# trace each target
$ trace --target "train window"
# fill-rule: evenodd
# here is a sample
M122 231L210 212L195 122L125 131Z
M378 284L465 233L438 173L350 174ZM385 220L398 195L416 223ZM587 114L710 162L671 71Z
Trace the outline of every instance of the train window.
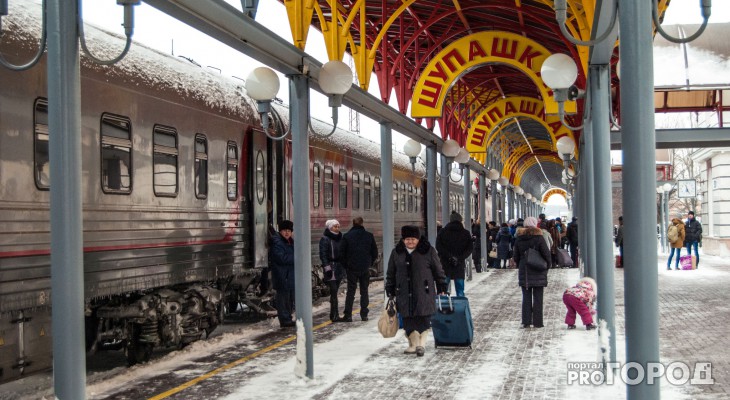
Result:
M411 213L413 212L414 198L414 189L411 183L408 186L408 193L407 210L410 214Z
M257 200L259 204L263 204L265 197L266 190L265 184L266 180L265 173L265 162L263 152L259 150L257 154L256 163L256 172L255 172Z
M363 205L364 210L371 210L371 176L365 173L363 184Z
M35 104L34 109L34 132L35 174L34 172L36 185L39 189L48 190L50 186L49 151L48 143L49 139L48 124L48 107L46 99L38 99Z
M324 209L331 209L333 206L333 201L334 177L333 168L330 166L324 166Z
M194 173L195 194L197 198L203 199L207 197L208 191L208 144L206 136L202 134L196 134L195 138L194 151L195 160Z
M338 193L339 191L339 209L343 209L347 208L347 169L340 169L339 172Z
M381 182L379 177L375 177L374 180L374 200L375 202L374 207L375 211L379 211L381 208Z
M101 118L101 126L100 130L101 138L101 180L102 190L106 193L115 193L122 194L131 193L132 184L131 177L131 155L132 151L131 130L131 123L129 119L105 113Z
M352 178L353 185L352 192L352 209L355 210L359 209L360 205L360 178L359 173L353 171Z
M153 152L153 184L155 196L176 196L178 189L178 150L177 133L174 128L158 125L154 127L153 134L154 149Z
M313 166L313 188L312 192L313 196L313 208L319 208L321 195L320 193L321 171L321 166L316 162Z
M401 183L400 186L400 193L399 191L400 197L400 209L401 213L406 211L406 187L404 183Z
M393 192L392 196L393 200L393 211L396 212L398 211L398 186L397 182L394 182L393 185Z
M238 188L237 184L239 159L238 154L238 147L236 142L231 141L227 143L227 173L226 177L227 189L227 198L230 200L238 200Z

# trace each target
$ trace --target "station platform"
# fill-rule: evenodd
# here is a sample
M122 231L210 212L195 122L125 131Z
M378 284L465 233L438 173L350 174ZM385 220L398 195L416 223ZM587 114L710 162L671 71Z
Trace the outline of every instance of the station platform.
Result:
M545 328L519 329L521 297L516 270L492 270L478 274L465 284L474 320L475 336L472 348L435 348L430 336L424 357L402 354L407 344L402 330L394 339L383 339L377 331L377 321L382 303L382 282L371 284L371 319L363 323L355 313L354 322L333 324L327 321L328 306L326 302L315 308L314 380L296 377L296 343L294 328L280 329L275 321L264 321L224 333L163 356L144 365L89 374L87 387L88 399L384 399L615 399L626 397L626 383L617 377L612 384L598 385L578 382L569 375L577 363L591 363L599 360L598 332L585 330L578 320L576 330L566 330L562 292L580 278L578 269L554 269L549 272L549 284L544 293ZM730 365L730 306L727 301L727 289L730 284L730 267L725 259L702 255L700 268L692 271L666 271L666 256L659 256L660 347L662 363L682 362L694 369L696 363L711 363L711 374L699 384L673 384L663 377L658 379L663 399L730 399L728 372ZM624 270L615 269L617 362L625 363L624 308ZM40 387L35 393L15 396L6 390L0 398L54 398Z

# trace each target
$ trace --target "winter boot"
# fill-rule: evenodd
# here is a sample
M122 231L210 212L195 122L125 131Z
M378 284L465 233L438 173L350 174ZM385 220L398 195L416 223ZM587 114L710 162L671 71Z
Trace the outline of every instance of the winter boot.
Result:
M596 325L592 324L589 324L585 326L586 330L593 330L597 328Z
M404 352L404 354L415 354L420 338L420 334L416 331L412 331L410 335L407 338L409 342L409 346Z
M420 339L417 345L416 349L416 353L418 357L422 357L425 353L425 349L426 343L428 336L430 330L424 330L426 331L420 333Z

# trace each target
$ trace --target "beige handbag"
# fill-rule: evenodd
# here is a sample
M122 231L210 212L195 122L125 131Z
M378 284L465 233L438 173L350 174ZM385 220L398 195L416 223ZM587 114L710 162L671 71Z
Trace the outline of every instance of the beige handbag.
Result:
M392 298L387 301L382 313L378 321L378 327L379 331L384 338L391 338L395 336L399 328L398 319L396 313L395 301Z

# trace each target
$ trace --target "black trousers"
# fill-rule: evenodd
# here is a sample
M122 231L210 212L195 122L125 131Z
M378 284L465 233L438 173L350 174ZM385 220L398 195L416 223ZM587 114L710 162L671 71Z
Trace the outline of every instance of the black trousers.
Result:
M330 292L330 320L334 320L339 317L338 294L339 287L341 282L340 280L333 280L327 282Z
M528 287L530 288L521 287L522 291L522 324L526 326L532 325L536 327L543 327L543 297L544 287Z
M360 313L361 317L367 317L369 312L368 308L369 302L368 288L369 282L369 270L357 271L347 270L347 286L346 299L344 313L345 318L352 316L352 311L356 289L359 283L360 295L360 306L361 308Z
M576 268L578 267L578 245L576 244L570 243L569 247L571 258L573 262L573 267Z
M283 323L292 321L293 314L295 306L295 290L277 289L276 292L275 304L277 311L277 316L280 322Z

